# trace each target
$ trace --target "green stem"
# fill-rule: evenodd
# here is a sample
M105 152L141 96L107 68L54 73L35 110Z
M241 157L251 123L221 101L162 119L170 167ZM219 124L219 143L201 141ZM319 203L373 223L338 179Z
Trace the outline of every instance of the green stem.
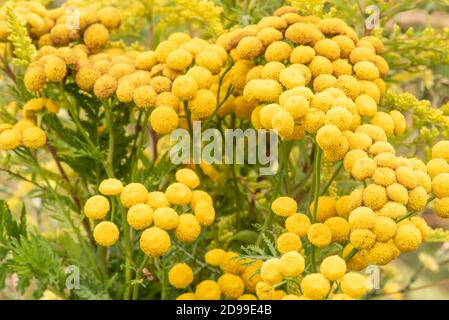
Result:
M312 218L312 222L315 222L318 208L318 205L320 193L320 178L321 180L320 173L321 165L322 151L317 144L315 152L314 167L314 201Z
M143 269L147 263L148 261L148 256L145 255L145 256L141 264L136 272L135 281L136 283L134 284L133 291L132 299L134 300L138 300L139 294L139 290L140 284L136 282L142 277Z
M321 192L321 194L322 196L326 194L329 188L333 182L339 174L341 171L343 167L343 161L341 161L338 166L336 170L334 172L332 176L325 186Z
M115 137L113 127L113 123L111 111L112 107L111 103L110 105L105 104L104 107L106 115L106 119L108 130L109 136L108 151L107 155L105 168L109 177L114 178L115 176L113 163L114 159L115 145Z
M125 249L127 253L125 260L125 279L127 287L124 294L124 300L129 300L131 296L131 291L132 287L131 283L132 279L132 271L131 266L133 263L132 259L133 253L132 243L131 240L129 226L127 222L127 215L126 211L123 207L121 210L121 214L122 226L124 235L125 243Z
M140 131L138 134L139 136L137 139L136 147L132 155L131 172L131 181L134 182L136 177L138 160L139 160L139 154L143 146L145 139L144 140L148 126L149 118L151 113L149 110L145 110L144 113L143 118L143 122L141 126Z

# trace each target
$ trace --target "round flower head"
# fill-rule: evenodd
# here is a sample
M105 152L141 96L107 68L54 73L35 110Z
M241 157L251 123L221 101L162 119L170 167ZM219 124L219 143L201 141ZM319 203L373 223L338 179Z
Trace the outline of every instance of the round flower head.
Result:
M211 197L207 192L200 190L194 190L193 189L192 194L190 205L191 208L194 209L198 203L205 201L213 205L213 201Z
M330 290L330 284L328 280L321 274L316 273L312 273L304 277L301 282L301 287L303 294L309 298L313 299L318 300L324 299Z
M356 253L352 255L352 253L355 248L349 243L344 249L342 255L342 257L346 259L347 266L349 270L359 271L362 270L368 266L369 262L366 252L366 250L357 250L357 252ZM350 252L351 254L351 258L349 258Z
M226 252L222 249L210 249L212 250L207 251L204 258L205 262L210 265L215 266L219 266Z
M402 217L407 213L407 209L406 208L403 204L392 201L389 201L381 208L379 212L378 212L380 216L383 216L388 217L392 219L397 219ZM408 198L408 193L407 195L407 200Z
M168 275L168 279L170 284L174 287L178 289L183 289L185 288L192 283L193 279L193 272L192 270L187 264L183 263L177 263L169 270Z
M280 260L279 269L283 277L299 277L305 269L305 260L303 256L299 253L295 251L291 251L282 255Z
M313 88L314 92L321 92L329 88L335 87L337 80L333 75L327 74L320 74L314 79L313 84Z
M429 193L431 192L431 179L429 175L427 173L420 170L414 170L414 172L417 178L418 183L418 187L419 186L423 187L426 192Z
M413 170L409 168L404 166L401 166L396 169L396 178L398 183L402 185L408 189L413 189L417 186L418 182Z
M227 251L223 256L219 266L221 270L225 273L240 274L244 271L244 266L243 266L239 257L238 253L231 251Z
M329 124L337 126L341 131L343 131L348 130L351 126L353 117L350 111L343 107L334 107L327 111L325 118L325 124Z
M251 292L255 292L256 290L256 286L258 282L262 281L262 279L259 272L261 267L263 263L262 260L254 260L252 261L254 262L249 265L245 266L243 271L240 275L245 285L246 290Z
M372 177L376 169L376 164L374 160L370 158L365 157L357 159L352 167L351 173L354 178L360 181L362 181L368 178Z
M194 209L195 216L200 224L204 226L206 226L212 224L215 218L215 210L212 204L206 201L202 201L197 204Z
M367 229L357 229L353 231L352 231L350 235L350 242L353 247L359 249L368 249L372 247L375 243L376 242L376 238L375 234L371 231Z
M340 54L341 58L348 58L350 54L354 49L355 45L351 38L347 36L343 35L338 35L332 38L332 40L338 44L340 50Z
M105 197L100 195L97 195L90 197L86 202L84 206L84 213L88 218L95 219L102 219L106 216L110 209L110 205L108 199Z
M381 167L376 169L372 177L374 182L375 183L383 186L386 187L396 182L396 175L394 170L389 168Z
M319 75L326 74L330 75L333 73L333 69L332 62L328 59L324 57L320 56L315 56L309 64L308 66L312 74L313 78L315 78L319 76Z
M148 108L153 107L155 106L157 94L155 90L149 85L145 85L138 87L134 90L133 99L134 102L138 108Z
M262 278L263 281L269 284L274 285L282 281L283 277L280 271L281 261L281 260L276 258L272 258L272 259L267 260L263 263L261 268L260 270L260 274Z
M312 98L310 102L310 106L314 108L318 109L324 112L327 112L331 107L334 100L334 98L330 93L326 92L320 92L315 94Z
M134 63L136 68L141 70L145 70L149 71L150 70L157 64L156 55L154 51L144 51L137 56Z
M283 254L290 251L298 251L302 248L302 244L301 240L298 235L297 235L293 233L282 233L278 238L276 242L276 246L278 250L281 254Z
M356 209L355 209L350 213L348 222L352 230L359 229L371 229L374 225L376 219L376 215L373 210L367 207L360 207Z
M435 158L430 160L427 164L427 172L429 176L433 179L434 178L438 175L442 173L449 173L449 165L444 159L440 158Z
M368 117L372 117L376 114L377 110L377 104L375 100L370 96L366 94L363 94L356 98L355 102L357 109L357 110L360 115Z
M338 78L342 76L351 76L352 74L352 66L348 61L347 59L338 59L333 61L332 60L333 74L334 76Z
M219 54L213 51L209 50L205 50L198 53L195 57L195 61L196 65L201 66L209 70L212 74L219 74L223 66L223 62L221 59Z
M325 119L325 115L323 111L320 110L315 108L311 108L308 113L304 118L304 122L303 122L306 132L310 133L312 134L317 132L324 124Z
M402 252L408 252L416 250L422 242L422 236L419 230L415 225L411 224L403 224L398 227L396 234L394 238L394 243L397 248Z
M166 196L163 192L157 191L153 191L155 192L149 192L148 195L148 204L154 209L156 209L164 207L169 207L170 204L169 203Z
M260 54L263 48L263 44L262 43L257 37L253 36L248 36L240 40L236 48L236 51L239 57L243 59L251 59L255 57Z
M432 148L432 159L439 158L441 158L445 160L449 163L449 140L444 140L437 142Z
M356 99L360 94L361 89L360 86L359 82L353 76L349 75L341 75L336 82L336 87L342 90L348 97L352 99Z
M139 183L132 183L127 185L126 185L120 195L121 204L127 208L129 208L140 203L147 203L148 199L148 192L144 185L143 185Z
M189 103L189 108L192 114L192 118L197 119L205 119L213 114L216 107L216 98L212 91L205 89L201 89L196 92L193 98Z
M78 72L77 72L75 77L75 81L79 88L86 91L92 91L93 88L95 83L100 76L101 76L101 72L94 68L87 66L83 67L82 66Z
M385 188L379 185L373 184L371 184L367 187L366 187L363 193L363 200L365 205L373 210L378 210L382 208L388 201L387 193Z
M260 123L263 127L267 129L271 129L272 127L272 121L275 115L279 112L284 111L282 107L280 105L273 103L274 104L270 104L263 106L260 110L259 115Z
M343 241L348 239L349 237L350 231L350 227L346 219L345 219L341 217L331 217L324 222L325 226L329 229L332 235L332 241L335 242L343 242Z
M101 23L102 24L109 29L114 29L118 28L121 22L121 18L120 11L113 7L109 6L101 9L97 12L97 15Z
M169 235L166 231L157 227L152 227L143 231L143 232L140 238L140 247L144 253L148 256L153 257L157 257L165 255L168 251L170 247L171 243Z
M366 282L365 278L361 275L356 273L351 272L346 274L345 275L340 283L340 285L342 292L346 294L352 298L356 299L360 298L365 295L367 290L365 282Z
M212 76L211 72L207 69L203 67L199 66L194 66L187 71L186 75L190 76L191 77L197 82L199 90L200 89L208 89L210 86L212 82Z
M287 98L285 102L282 106L295 120L300 118L304 116L308 113L309 109L309 104L308 100L301 96L292 96L288 98Z
M302 72L299 67L296 66L298 65L292 65L288 67L279 72L279 80L282 85L289 89L291 89L297 87L304 86L305 84L305 80Z
M280 84L276 80L270 79L253 79L248 82L245 87L243 93L245 100L250 101L273 102L277 100L282 92L282 88Z
M449 173L440 173L433 178L432 183L432 190L436 197L439 198L444 198L449 196Z
M354 66L354 72L358 80L364 80L373 81L379 78L380 74L378 69L374 63L367 61L363 61L356 63Z
M24 84L27 90L31 92L35 92L41 90L44 86L46 82L46 77L44 68L41 66L32 66L34 67L29 67L25 73L24 80Z
M372 231L375 235L376 236L376 240L379 241L385 242L393 238L396 233L397 227L395 222L393 219L383 216L378 216L375 221L373 228L372 226Z
M219 285L215 281L211 280L205 280L201 282L196 286L195 295L195 300L220 300L221 294L221 290Z
M154 213L153 218L155 226L165 230L169 230L174 229L178 226L179 220L178 214L177 213L174 209L167 207L163 207L155 210Z
M177 239L182 242L191 242L197 239L201 231L201 227L200 224L194 215L190 214L183 214L179 216L179 222L175 232Z
M445 219L449 218L449 197L443 197L445 198L440 198L435 199L435 207L434 207L436 215L442 218L446 218Z
M323 39L316 42L316 43L314 47L316 54L325 57L330 60L335 60L339 58L340 56L340 48L337 42L336 42L331 39Z
M56 56L49 56L46 63L45 64L45 75L48 80L54 82L61 82L64 78L67 72L67 67L63 59L60 58Z
M118 241L119 237L119 231L117 227L113 222L107 221L103 221L96 225L93 232L93 236L95 240L96 243L102 246L109 247L113 245Z
M310 226L307 231L307 236L310 242L315 246L320 248L325 247L330 243L332 238L332 234L329 229L328 227L323 224L319 223L315 223Z
M271 128L277 130L278 134L282 137L287 137L291 135L293 133L295 124L294 125L294 120L292 116L286 111L280 110L282 111L277 112L274 116L271 123Z
M407 209L412 212L416 212L422 210L426 206L428 199L428 195L424 188L419 186L409 191L409 200L407 205Z
M145 204L136 204L129 209L127 215L127 221L129 225L133 228L137 230L141 230L146 228L150 226L153 220L153 211L149 205Z
M269 62L273 61L277 61L282 62L289 59L290 54L292 50L291 46L287 43L283 41L275 41L267 46L264 56L265 56L265 60Z
M351 211L349 205L350 196L348 195L346 195L339 198L338 199L336 203L336 211L338 216L343 218L346 219L348 218Z
M194 97L198 89L198 85L193 77L187 75L183 75L178 77L174 80L172 87L172 93L180 99L183 100L188 100Z
M324 259L321 264L320 267L320 272L327 280L332 281L336 281L342 278L346 272L346 264L344 260L340 257L335 255L334 256L330 256Z
M368 151L369 149L372 145L372 140L367 134L363 133L353 133L355 134L350 134L348 137L349 148L352 150L359 150Z
M167 199L171 204L180 205L185 205L189 203L191 201L192 193L190 189L187 185L177 182L179 183L174 183L167 187L165 194L167 198Z
M22 135L22 143L25 147L33 149L37 149L44 146L45 145L47 141L47 137L44 131L38 127L30 127L23 130Z
M93 88L95 96L101 99L106 99L112 96L115 92L117 88L117 80L113 77L107 74L105 74L98 78L94 85L94 88Z
M316 52L315 51L312 47L308 46L297 46L291 51L290 56L290 62L293 64L307 64L316 56Z
M160 106L151 113L150 120L151 125L155 132L162 134L167 134L171 132L178 127L179 122L179 118L177 112L173 108L166 106Z
M104 195L108 196L112 196L119 195L123 190L123 185L121 181L117 179L111 178L110 179L106 179L101 182L99 186L99 192Z
M297 204L295 200L289 197L283 196L285 197L279 197L275 200L273 202L271 206L271 208L275 214L279 216L286 217L290 216L296 213L297 209Z
M311 224L309 217L303 214L297 213L299 214L293 214L289 216L288 217L285 221L285 228L286 228L288 232L293 233L299 236L299 237L303 237L306 236L308 228L312 225Z
M274 28L270 27L268 27L261 29L256 35L256 37L260 40L263 45L263 46L267 46L275 41L279 41L283 39L283 33L278 30Z
M157 94L164 92L168 92L171 90L172 82L168 77L164 76L156 76L152 78L149 83L152 88L154 89Z
M320 40L324 38L324 36L321 31L314 26L310 24L298 22L288 27L285 33L285 37L290 40L296 44L309 45L313 46Z
M107 28L102 24L94 24L90 26L84 31L83 38L84 42L89 49L93 50L97 50L107 44L109 40L109 32Z
M179 70L181 71L185 69L192 63L193 59L193 58L190 52L184 49L180 48L174 50L169 53L166 60L167 66L175 70Z
M329 218L335 216L336 216L336 202L335 198L328 196L321 196L318 200L318 206L316 210L315 209L315 202L312 202L310 206L310 212L316 212L316 219L321 222L323 222Z
M233 274L227 273L226 273L221 276L220 276L218 280L218 284L220 287L221 292L225 298L230 299L236 299L241 296L244 292L245 286L243 280L238 276Z

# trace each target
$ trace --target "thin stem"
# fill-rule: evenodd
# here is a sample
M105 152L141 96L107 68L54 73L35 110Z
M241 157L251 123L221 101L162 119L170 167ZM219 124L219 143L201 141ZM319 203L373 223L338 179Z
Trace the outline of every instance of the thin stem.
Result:
M132 271L131 266L133 263L132 259L133 253L132 243L131 240L129 227L126 216L127 216L126 210L123 207L121 210L121 217L124 236L125 242L125 249L127 253L125 260L125 279L127 287L124 294L124 300L129 300L131 297L131 291L132 287L131 283L132 277Z
M143 272L143 268L144 268L148 261L148 256L145 255L145 256L141 264L136 272L135 281L135 283L133 288L133 292L132 299L134 300L138 300L139 293L139 289L140 285L138 282L138 281L142 276Z
M108 151L107 155L105 168L109 177L114 178L115 176L113 162L114 162L115 142L115 137L113 127L113 121L111 112L112 106L112 104L105 104L104 107L105 111L109 137L108 146Z
M140 131L137 133L135 133L139 135L137 142L135 150L135 155L132 155L131 172L131 181L134 181L136 177L138 160L139 160L139 154L143 146L145 140L145 136L148 126L149 119L150 115L150 110L145 110L143 116L143 122L140 127Z
M343 161L341 161L338 166L334 172L332 176L325 186L321 192L321 194L322 196L326 194L329 188L333 182L339 174L341 171L343 167Z

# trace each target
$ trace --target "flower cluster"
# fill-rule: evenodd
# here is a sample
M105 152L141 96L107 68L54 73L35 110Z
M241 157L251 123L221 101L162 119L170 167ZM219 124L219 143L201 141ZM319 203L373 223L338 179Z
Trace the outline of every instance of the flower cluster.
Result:
M100 195L94 195L87 200L84 206L84 213L87 218L98 220L104 220L111 210L111 206L107 196L118 196L122 210L127 210L126 223L135 230L142 231L140 235L140 248L147 255L153 257L163 256L169 251L171 244L169 231L173 231L178 241L183 242L191 242L197 239L201 232L201 228L213 224L215 217L215 211L212 198L204 191L196 189L201 182L195 172L186 168L176 171L176 181L168 186L164 192L158 191L149 192L143 184L133 183L123 186L122 182L116 179L106 179L99 186ZM108 247L113 245L119 240L119 230L112 215L112 211L110 221L103 221L96 225L93 234L97 244ZM126 224L122 224L122 228L127 228ZM177 211L182 211L179 215Z

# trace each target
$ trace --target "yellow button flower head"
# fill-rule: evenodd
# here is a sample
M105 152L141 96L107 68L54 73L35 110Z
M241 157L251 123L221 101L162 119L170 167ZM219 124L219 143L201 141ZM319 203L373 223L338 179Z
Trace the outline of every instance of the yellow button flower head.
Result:
M213 206L213 205L206 201L202 201L197 204L194 209L195 216L200 224L204 226L206 226L212 224L215 219L215 210Z
M193 279L193 274L192 270L187 264L183 263L177 263L169 270L168 275L169 283L174 287L178 289L183 289L185 288L192 283Z
M212 91L205 89L198 90L189 103L189 108L191 111L193 119L203 119L208 117L213 114L216 107L216 98Z
M283 254L290 251L297 251L301 250L302 246L302 244L301 240L298 235L292 233L286 232L288 233L284 233L279 236L276 242L276 246L278 250L281 254Z
M207 251L204 258L205 262L210 265L215 266L219 266L226 252L222 249L210 249L212 250Z
M87 217L93 219L102 219L106 216L110 209L110 205L108 199L105 197L100 195L97 195L90 197L86 202L84 206L84 212Z
M314 245L319 248L326 247L330 243L332 238L332 234L329 229L328 227L321 223L316 223L311 225L307 232L307 236L309 241Z
M306 64L310 62L316 55L315 51L312 47L308 46L298 46L294 48L290 54L290 62L293 64Z
M241 272L240 276L245 284L245 287L247 291L251 292L255 292L256 290L256 286L258 282L262 281L262 279L260 275L260 269L263 263L262 260L253 260L251 264L245 266L242 273Z
M240 40L236 48L238 56L243 59L251 59L255 57L260 54L263 48L263 45L261 41L256 37L252 36L248 36Z
M342 136L341 133L340 129L336 126L332 124L326 124L317 131L316 140L319 146L324 150L331 149L337 147Z
M262 282L258 282L256 286L256 293L257 297L261 300L272 300L274 292L273 286L265 282L261 281Z
M112 96L115 92L117 88L117 80L113 77L107 74L104 74L95 81L94 88L93 88L95 96L101 99L106 99Z
M332 256L330 256L325 258L322 262L320 266L320 272L326 279L330 281L334 281L338 280L342 278L346 272L346 262L340 257L336 255Z
M290 136L293 132L295 124L294 121L293 117L286 111L282 110L278 112L277 112L272 119L270 128L277 130L278 134L282 137L286 137Z
M129 225L133 228L137 230L141 230L146 228L150 226L153 220L153 211L149 205L145 204L136 204L129 209L127 215L127 221Z
M267 27L262 29L255 35L261 41L264 46L267 46L275 41L279 41L283 39L283 33L274 28L270 27Z
M151 70L153 66L157 64L156 55L154 51L144 51L137 56L134 63L136 68L142 70L147 70L147 71Z
M174 80L172 87L172 93L180 99L183 100L187 100L192 99L195 95L198 89L198 85L194 78L190 76L187 75L183 75L178 77Z
M180 71L184 70L192 63L193 59L193 58L190 52L184 49L180 48L174 50L169 53L166 60L167 66L175 70L179 70Z
M374 246L370 249L368 251L368 258L370 262L370 263L378 265L385 265L391 261L395 258L395 250L398 250L392 244L383 242L376 242Z
M374 225L376 220L376 215L373 210L367 207L359 207L350 213L348 221L351 228L351 230L360 229L370 229L375 226Z
M313 77L314 78L324 74L331 75L333 72L333 66L330 60L324 57L320 56L315 56L309 64L308 66L310 70Z
M264 128L268 129L272 129L272 121L275 115L280 112L285 110L278 104L272 103L274 104L270 104L263 106L260 110L259 115L260 123Z
M397 182L405 187L410 190L410 189L414 189L418 184L417 178L412 169L409 168L404 166L401 166L396 169L396 176Z
M120 195L120 199L122 204L127 208L129 208L136 204L143 203L147 203L148 199L148 192L145 186L139 183L131 183L127 185L126 185Z
M350 239L351 243L352 246L358 249L368 249L372 247L375 243L376 239L376 237L374 233L367 229L357 229L353 231L352 231L350 235Z
M276 258L272 258L272 259L267 260L263 263L261 268L260 270L260 274L264 282L268 283L269 284L274 285L282 281L283 278L281 272L280 273L281 260Z
M22 133L22 143L25 147L33 149L37 149L44 146L45 145L47 141L47 137L44 131L38 127L29 127L31 128L26 128Z
M432 179L434 178L441 173L449 173L449 165L447 161L441 158L434 158L427 163L427 172Z
M170 204L169 203L166 196L163 192L157 191L153 191L155 192L149 192L148 195L148 204L154 209L156 209L164 207L169 207Z
M93 232L93 236L97 244L101 245L102 246L109 247L113 245L118 241L119 237L119 231L117 227L113 222L107 221L103 221L96 225Z
M165 194L167 198L167 199L171 204L178 205L184 205L188 204L191 200L192 196L192 192L188 186L182 183L176 182L178 183L173 183L167 187Z
M340 285L342 292L346 294L352 298L356 299L360 298L365 295L367 290L365 282L365 278L361 275L356 273L347 273L343 278L340 284Z
M110 179L106 179L101 182L99 186L99 192L104 195L108 196L112 196L119 195L123 190L123 185L121 181L117 179L111 178Z
M298 95L299 96L292 96L286 99L285 103L282 106L295 120L300 118L306 115L309 110L309 103L307 99L303 97Z
M158 257L166 254L168 251L171 245L170 237L168 233L164 230L157 227L152 227L145 230L142 234L140 238L140 247L145 254L151 257Z
M61 82L64 78L66 74L67 70L67 67L63 59L60 58L56 56L49 56L45 64L45 74L46 78L50 81L57 82Z
M297 214L293 214L288 217L285 222L285 228L286 228L288 232L293 233L299 236L299 237L303 237L307 235L307 231L311 224L310 220L308 216L304 214L299 213Z
M283 62L284 61L288 59L292 50L291 46L287 43L283 41L275 41L267 46L264 56L265 56L266 61L270 62L275 61Z
M153 218L155 226L156 226L162 229L167 230L175 229L178 225L179 221L179 218L177 213L174 209L167 207L163 207L155 210L154 213Z
M374 160L370 158L359 158L354 164L352 168L351 172L354 178L360 181L362 181L368 178L372 177L376 169L376 164Z
M199 66L203 67L209 70L212 74L216 75L216 74L220 73L221 70L223 66L223 62L220 57L218 53L211 50L206 50L199 52L195 57L195 63Z
M373 210L378 210L382 208L388 201L388 198L387 193L385 188L379 185L374 184L370 184L367 188L365 188L363 195L363 200L365 205Z
M364 80L373 81L379 78L380 76L379 70L374 63L373 63L369 61L363 61L356 63L354 66L354 70L356 77L360 80Z
M167 134L171 132L178 127L179 122L179 118L177 113L171 107L165 106L160 106L151 113L150 120L151 125L155 132L162 134Z
M310 24L298 22L288 27L285 33L285 37L293 42L297 44L308 45L314 46L316 42L324 38L324 34L314 26Z
M138 108L147 108L154 107L156 102L157 94L155 90L149 85L145 85L138 87L134 90L133 99L134 102Z
M101 23L102 24L109 29L114 29L118 28L121 22L121 18L120 11L113 7L109 6L101 9L97 12L97 15Z
M396 234L394 238L394 243L398 249L402 252L408 252L416 250L422 242L422 236L418 228L412 224L405 224L399 226Z
M282 255L281 260L279 267L281 273L283 277L299 277L305 269L305 259L301 254L296 251L291 251Z
M284 86L289 89L305 85L305 80L300 68L296 65L292 65L288 67L279 72L279 82Z
M327 111L325 118L325 124L335 125L336 126L342 131L344 131L350 129L353 119L353 117L350 111L343 107L334 107Z
M316 211L316 219L321 222L323 222L329 218L337 215L336 212L336 202L335 198L328 196L321 196L318 200L318 207ZM315 212L315 206L313 201L310 206L310 210L311 212Z
M199 186L200 182L198 177L196 173L192 170L190 169L185 168L178 170L175 175L177 181L184 184L188 186L189 188L194 189Z
M24 84L27 90L31 92L35 92L41 90L44 86L46 82L46 80L45 71L43 67L39 65L36 66L30 67L29 67L26 72L24 78Z
M191 199L190 206L193 209L195 209L196 205L201 202L204 201L208 202L212 205L213 205L213 201L211 196L206 192L202 190L193 190Z
M408 203L408 192L406 188L400 184L399 183L395 183L387 187L387 194L390 200L404 205Z
M75 77L75 81L79 88L86 91L92 91L94 85L97 80L101 75L100 71L94 68L87 66L83 67L82 66L78 72L77 72Z
M245 87L243 93L244 98L249 102L254 101L269 102L273 102L277 100L282 92L282 88L280 84L276 80L270 79L253 79L248 82Z
M370 96L366 94L363 94L356 98L355 102L357 109L358 113L363 116L372 117L376 114L377 110L377 104L375 100Z
M407 209L412 212L416 212L422 210L426 206L428 199L428 195L424 188L419 186L409 191L409 201L407 205Z
M440 173L433 178L432 183L432 190L436 197L439 198L444 198L449 196L449 173Z
M396 182L396 174L394 170L389 168L381 167L376 169L374 173L372 178L373 178L374 183L387 187L392 184Z
M337 215L345 219L347 219L348 218L351 211L349 205L350 196L348 195L338 198L336 204L336 209Z
M339 242L343 242L343 241L348 239L349 237L350 232L350 228L349 224L346 219L345 219L341 217L331 217L324 222L325 226L328 227L332 235L332 241Z
M84 42L89 49L96 50L104 46L108 43L109 39L109 33L108 29L103 25L97 23L90 26L84 31L83 38Z
M191 214L183 214L179 216L179 221L178 225L175 230L176 236L179 241L186 242L191 242L197 239L201 231L201 226L195 216Z
M445 198L436 199L435 202L435 211L436 215L442 218L449 218L449 197L443 197Z
M433 159L437 158L441 158L447 160L445 161L449 162L449 141L447 140L442 140L438 142L432 147L432 157Z
M245 287L244 283L240 277L236 275L228 273L226 273L219 277L218 282L221 292L225 298L230 299L236 299L241 296L244 292Z
M431 229L427 224L426 220L421 217L415 216L411 218L410 221L412 223L417 227L421 234L423 240L427 240Z
M194 66L187 71L186 75L190 76L191 77L197 82L199 90L200 89L209 89L211 85L212 81L212 73L207 69L203 67L199 66Z
M302 279L301 283L301 287L303 294L309 298L313 299L318 300L324 299L330 291L330 284L328 280L322 275L317 273L313 273L306 276Z
M289 197L285 196L283 197L279 197L275 200L273 202L271 206L271 208L275 214L279 216L286 217L290 216L296 213L297 209L297 204L295 200Z
M221 290L219 285L215 281L211 280L204 280L196 286L195 295L195 299L198 300L219 300L221 296Z
M396 219L403 217L407 212L407 208L402 204L393 201L389 201L382 207L378 213L379 215L387 217L395 220Z
M242 261L239 257L238 253L231 251L229 251L224 254L220 263L220 268L224 273L241 274L244 270L244 266L242 265Z
M394 220L388 217L382 216L377 216L376 220L372 229L372 231L375 235L376 236L376 240L379 241L385 242L393 238L396 233L397 228L396 224Z
M316 42L316 43L314 47L315 51L316 51L317 55L323 56L329 59L330 60L335 60L340 57L340 48L338 44L334 41L331 39L323 39Z

